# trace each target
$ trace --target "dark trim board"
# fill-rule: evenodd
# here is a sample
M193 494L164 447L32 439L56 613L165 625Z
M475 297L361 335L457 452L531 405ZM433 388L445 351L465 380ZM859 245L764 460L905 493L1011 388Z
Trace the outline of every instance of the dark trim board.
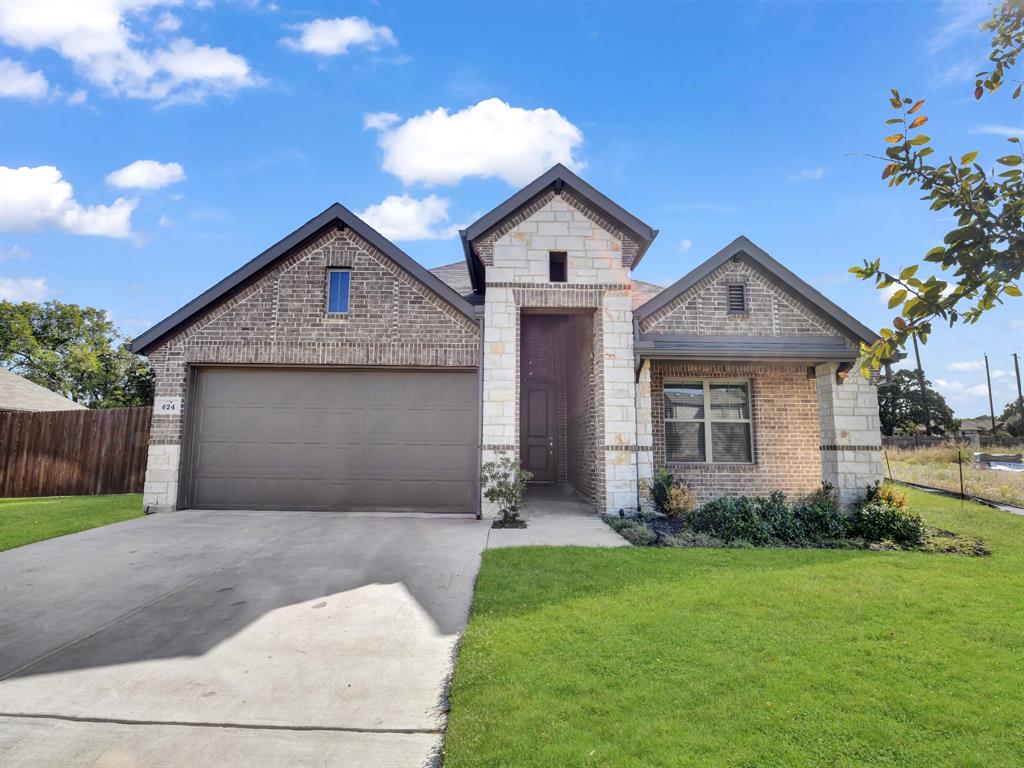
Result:
M799 298L837 324L840 330L861 341L872 343L879 338L877 334L847 313L744 236L740 236L678 281L635 310L636 317L642 322L664 308L692 287L731 259L746 259L779 286Z
M130 348L134 353L145 354L162 339L188 323L221 300L246 285L277 261L287 256L331 227L341 225L349 228L454 307L470 318L474 318L474 308L472 304L346 208L339 203L335 203L327 209L291 233L132 341Z

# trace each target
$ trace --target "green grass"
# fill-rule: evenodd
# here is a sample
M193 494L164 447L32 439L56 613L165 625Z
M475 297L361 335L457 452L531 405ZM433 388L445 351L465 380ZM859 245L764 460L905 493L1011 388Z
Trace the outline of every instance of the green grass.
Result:
M143 516L141 494L121 494L116 495L21 498L0 499L0 551L59 536Z
M550 766L967 766L1024 765L1024 519L977 505L911 491L908 500L930 524L983 538L994 551L990 557L894 552L815 550L614 549L530 548L486 551L453 683L445 768Z

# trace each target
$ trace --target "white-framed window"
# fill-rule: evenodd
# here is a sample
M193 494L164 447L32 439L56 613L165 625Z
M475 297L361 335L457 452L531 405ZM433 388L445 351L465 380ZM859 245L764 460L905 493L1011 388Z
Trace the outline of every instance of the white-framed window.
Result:
M348 313L349 307L351 272L347 269L327 269L326 301L326 313L339 315Z
M750 381L746 380L705 379L664 382L664 403L665 455L666 463L753 463L753 440L751 414Z

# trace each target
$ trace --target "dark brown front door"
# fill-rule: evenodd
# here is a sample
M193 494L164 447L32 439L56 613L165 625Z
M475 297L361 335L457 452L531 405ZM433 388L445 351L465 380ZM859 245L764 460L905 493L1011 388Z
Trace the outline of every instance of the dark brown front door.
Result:
M543 382L529 382L524 385L523 406L521 417L521 449L525 469L532 473L534 482L554 482L556 477L555 422L555 403L554 388Z

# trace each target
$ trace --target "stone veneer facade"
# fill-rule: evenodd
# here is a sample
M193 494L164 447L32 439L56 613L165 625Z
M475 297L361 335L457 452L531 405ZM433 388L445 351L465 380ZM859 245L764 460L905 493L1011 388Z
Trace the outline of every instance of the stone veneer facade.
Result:
M476 368L479 363L479 325L349 229L331 228L269 269L267 273L167 339L148 354L155 370L156 395L184 398L183 412L188 411L189 370L196 365L258 365ZM177 507L184 416L156 414L153 418L143 504L150 511ZM326 314L326 269L346 266L352 270L349 312L343 316Z
M519 454L520 333L523 311L592 312L592 351L582 362L586 366L571 375L593 376L593 450L583 473L592 478L593 501L600 511L636 508L638 495L637 489L635 391L630 268L638 245L566 190L559 194L547 193L471 245L486 266L483 373L483 462L504 453ZM549 282L549 251L564 251L567 255L567 282Z

